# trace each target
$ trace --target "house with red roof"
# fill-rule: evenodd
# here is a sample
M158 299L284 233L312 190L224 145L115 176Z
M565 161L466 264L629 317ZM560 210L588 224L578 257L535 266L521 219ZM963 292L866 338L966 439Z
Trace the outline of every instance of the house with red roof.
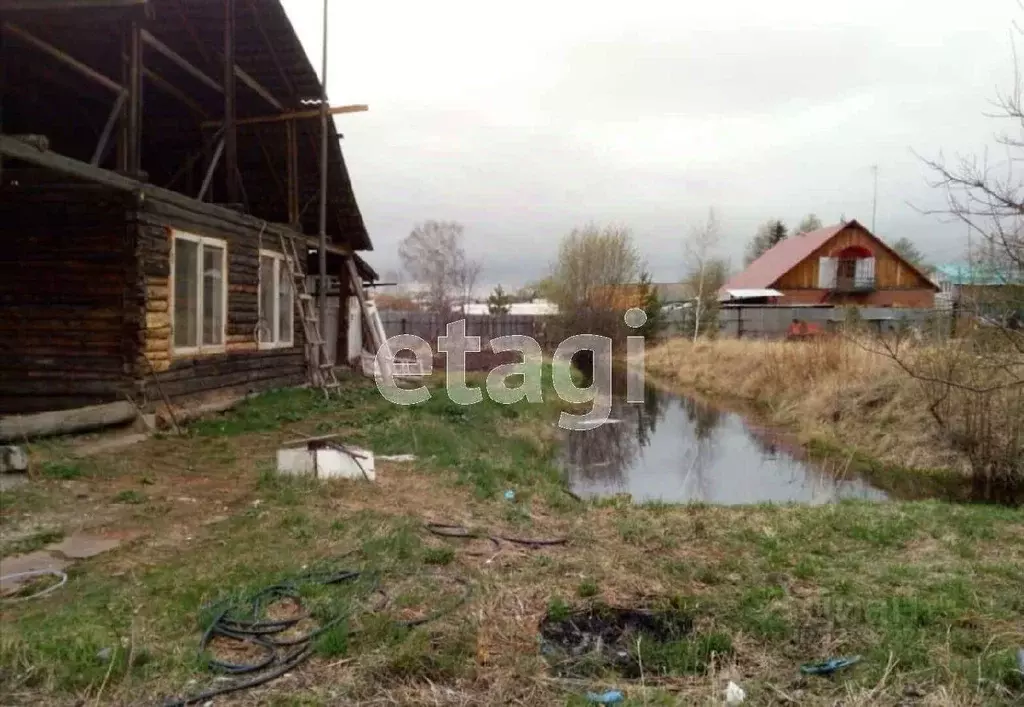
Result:
M759 301L782 305L848 305L882 307L932 308L939 288L923 273L855 220L784 239L767 251L744 270L728 280L719 293L721 301Z

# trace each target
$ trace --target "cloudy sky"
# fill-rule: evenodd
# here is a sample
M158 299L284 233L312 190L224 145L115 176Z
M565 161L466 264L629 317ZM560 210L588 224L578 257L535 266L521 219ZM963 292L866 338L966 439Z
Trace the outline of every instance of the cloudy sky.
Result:
M714 207L722 225L721 253L740 265L743 247L761 221L778 216L793 226L805 213L816 212L826 224L845 216L871 225L873 163L878 165L877 233L886 239L908 236L937 261L955 259L963 251L964 229L915 211L941 204L942 194L928 187L928 173L914 153L951 156L984 151L1001 125L984 115L999 88L1007 89L1013 77L1012 22L1024 17L1015 0L859 0L855 2L720 0L716 2L531 0L503 4L464 0L330 2L329 94L333 104L368 103L371 111L338 118L354 188L376 249L369 258L381 273L398 268L397 245L418 220L457 220L466 226L467 249L484 263L483 283L517 286L542 276L563 234L588 221L628 224L658 280L675 281L684 273L683 245L688 229ZM319 64L321 20L319 0L283 0L315 64Z

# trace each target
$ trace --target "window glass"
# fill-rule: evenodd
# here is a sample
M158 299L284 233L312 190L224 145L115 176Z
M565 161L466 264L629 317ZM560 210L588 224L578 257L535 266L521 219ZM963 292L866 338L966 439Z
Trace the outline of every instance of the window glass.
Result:
M224 333L224 275L223 269L224 259L224 249L204 243L202 250L203 254L203 333L202 344L207 345L222 345Z
M260 281L259 304L260 309L259 330L259 341L265 343L272 343L275 337L274 328L275 304L274 289L274 267L275 259L270 256L260 256Z
M279 343L290 343L293 339L293 326L294 316L292 284L287 266L284 261L280 259L279 263L278 298L279 308L278 312L279 322Z
M198 346L198 299L197 280L199 244L195 242L181 239L175 240L174 285L174 347L187 348Z

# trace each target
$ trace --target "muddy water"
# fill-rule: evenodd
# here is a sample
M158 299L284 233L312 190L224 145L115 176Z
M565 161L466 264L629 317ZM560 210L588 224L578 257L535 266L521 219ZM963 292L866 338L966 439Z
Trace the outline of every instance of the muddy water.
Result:
M861 479L842 473L842 463L819 464L804 456L799 446L770 431L755 426L739 415L703 404L696 400L648 387L644 403L631 404L616 398L611 415L617 422L586 430L569 433L560 460L572 491L581 497L592 498L630 494L634 502L661 501L671 503L703 502L728 505L770 502L827 503L847 498L884 500L887 495Z

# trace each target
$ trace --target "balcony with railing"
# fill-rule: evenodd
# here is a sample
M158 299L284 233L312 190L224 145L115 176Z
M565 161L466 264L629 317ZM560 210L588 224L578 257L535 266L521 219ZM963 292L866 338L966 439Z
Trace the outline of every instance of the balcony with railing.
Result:
M876 290L875 259L867 249L859 247L849 247L832 257L822 257L819 261L819 287L838 293L862 293Z
M868 292L873 291L876 287L876 282L874 274L870 274L850 275L849 276L837 275L833 290L840 293L849 293Z

